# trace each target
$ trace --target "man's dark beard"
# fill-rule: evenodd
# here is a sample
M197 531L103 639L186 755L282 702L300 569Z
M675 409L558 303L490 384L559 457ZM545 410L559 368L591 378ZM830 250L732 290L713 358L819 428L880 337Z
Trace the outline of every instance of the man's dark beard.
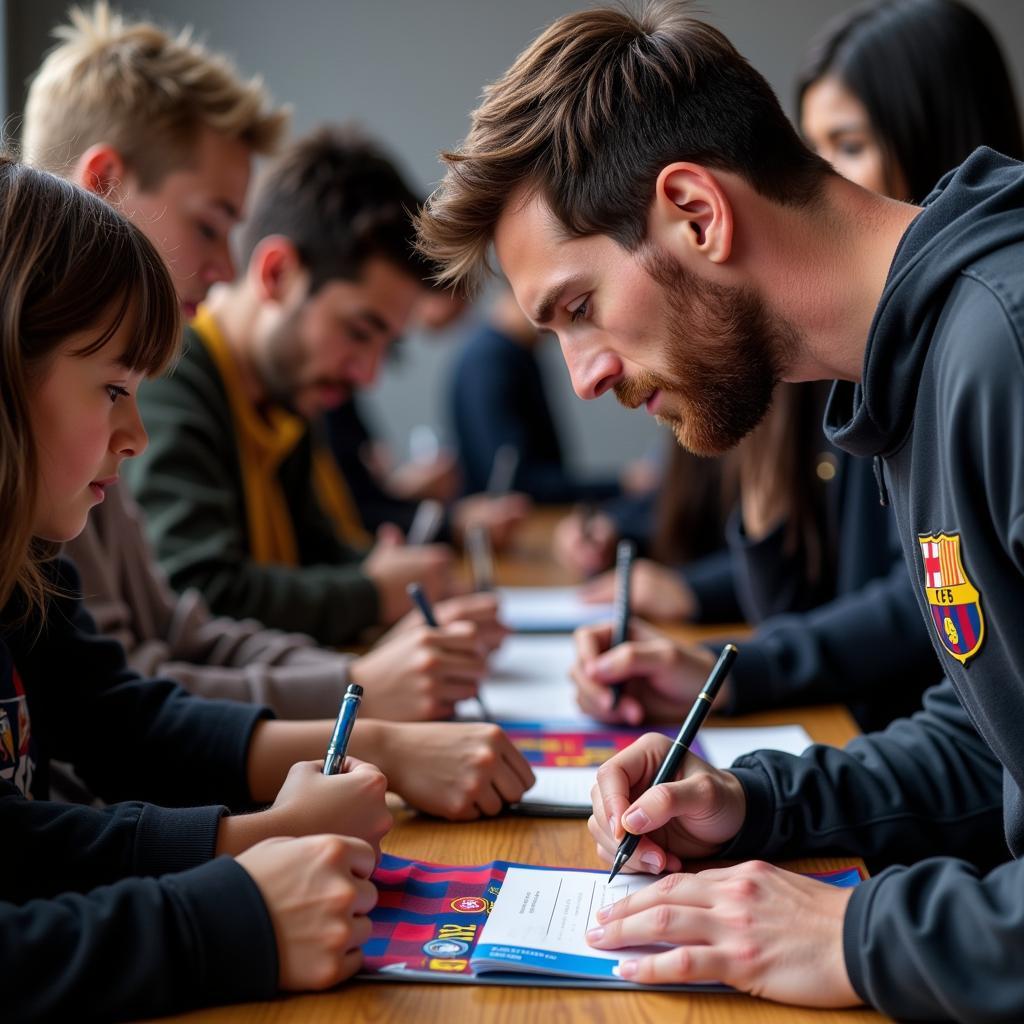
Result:
M294 311L270 333L258 358L259 369L268 402L282 407L292 413L296 413L295 400L298 388L296 369L300 362L302 351L299 335L303 308Z
M791 325L771 315L754 291L708 283L685 269L667 254L650 248L639 255L646 270L661 285L667 300L665 332L669 371L665 376L644 372L614 386L620 403L636 409L654 390L661 390L675 408L658 418L670 424L679 443L697 455L719 455L733 447L761 421L771 403L773 392L796 339Z

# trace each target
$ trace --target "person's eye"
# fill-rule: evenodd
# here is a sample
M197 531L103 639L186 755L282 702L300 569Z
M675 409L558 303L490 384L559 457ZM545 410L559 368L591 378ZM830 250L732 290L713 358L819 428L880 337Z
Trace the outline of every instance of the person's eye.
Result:
M197 227L198 231L201 236L208 241L213 242L218 240L219 234L216 228L209 224L203 221L197 221Z
M109 397L112 404L116 403L118 398L125 397L130 397L130 392L124 387L117 385L105 385Z
M570 323L574 324L586 318L589 308L589 297L582 300L575 308L569 311L569 317Z
M866 143L861 140L851 140L838 143L837 148L838 152L843 156L850 158L855 158L862 155L866 147Z
M339 324L342 331L347 335L350 340L360 343L367 343L371 341L372 337L370 333L356 324L345 319L340 319Z

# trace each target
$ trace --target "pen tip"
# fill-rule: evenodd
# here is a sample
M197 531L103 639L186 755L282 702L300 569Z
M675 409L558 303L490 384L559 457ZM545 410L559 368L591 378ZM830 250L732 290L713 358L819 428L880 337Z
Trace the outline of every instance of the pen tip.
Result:
M617 853L616 857L613 863L609 877L606 884L611 884L621 869L624 863L624 859L620 853Z

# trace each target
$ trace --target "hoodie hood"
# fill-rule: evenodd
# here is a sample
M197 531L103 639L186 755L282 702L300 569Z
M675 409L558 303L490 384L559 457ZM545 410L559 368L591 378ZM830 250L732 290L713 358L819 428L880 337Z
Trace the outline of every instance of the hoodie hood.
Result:
M982 146L958 168L945 176L925 201L923 212L913 221L898 246L870 329L861 383L836 382L825 412L825 433L833 444L857 456L884 456L899 448L911 427L921 371L947 295L961 271L985 255L1024 237L1024 165Z

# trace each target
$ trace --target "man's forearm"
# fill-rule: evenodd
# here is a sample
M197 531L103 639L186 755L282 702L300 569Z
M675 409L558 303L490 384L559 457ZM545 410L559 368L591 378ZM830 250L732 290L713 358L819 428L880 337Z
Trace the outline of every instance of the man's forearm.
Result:
M254 803L269 803L274 800L291 766L297 762L323 759L335 722L331 719L306 721L262 721L256 726L251 740L247 767L250 792ZM348 750L353 756L375 763L386 773L386 767L381 762L381 733L385 724L370 720L355 723Z

